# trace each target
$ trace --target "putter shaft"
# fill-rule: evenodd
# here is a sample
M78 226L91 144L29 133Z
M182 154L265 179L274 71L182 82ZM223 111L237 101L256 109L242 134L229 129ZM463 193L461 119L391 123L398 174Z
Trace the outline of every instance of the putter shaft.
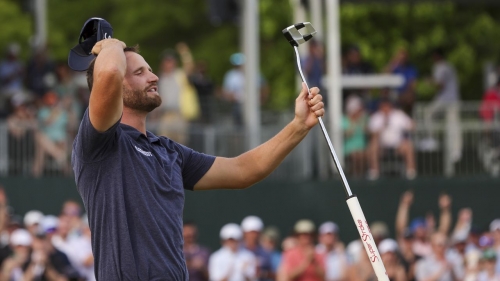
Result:
M333 146L325 126L323 122L322 117L318 117L319 122L322 132L329 147L330 152L337 170L340 175L343 185L345 193L346 193L347 197L351 197L353 195L346 178L340 163ZM297 65L302 81L305 83L310 95L310 90L304 75L302 71L301 65L300 58L297 46L293 46L295 51Z

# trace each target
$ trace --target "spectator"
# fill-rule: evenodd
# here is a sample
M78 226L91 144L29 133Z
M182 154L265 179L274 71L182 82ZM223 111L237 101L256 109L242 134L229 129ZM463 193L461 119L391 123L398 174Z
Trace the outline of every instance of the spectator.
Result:
M199 100L201 108L201 122L204 124L211 124L213 120L213 108L215 85L212 79L208 73L208 65L206 61L198 61L192 73L189 74L189 79L190 83L194 86L198 95Z
M415 275L417 281L430 280L444 281L453 280L461 280L464 276L464 270L463 265L458 262L457 260L450 257L446 254L447 240L445 234L439 232L434 234L431 238L432 254L417 262L416 266Z
M426 257L432 253L432 249L429 240L429 236L433 234L436 230L431 226L430 227L424 218L416 218L411 223L409 227L412 242L412 251L417 257ZM405 233L409 215L409 209L413 202L413 192L407 191L402 195L396 216L396 235L399 241L408 239ZM451 224L451 199L446 193L439 196L438 204L441 211L439 225L437 232L441 233L446 236L449 231Z
M351 264L348 268L348 280L353 281L368 281L377 280L375 273L373 269L370 261L360 240L359 239L352 242L348 245L348 250L352 259Z
M500 219L494 219L490 224L490 229L491 235L493 239L493 243L492 247L495 251L496 253L496 257L500 256ZM496 272L500 274L500 259L497 258L496 267Z
M43 97L43 105L38 112L39 131L35 135L36 144L35 149L35 157L33 167L33 175L38 178L44 170L45 155L48 155L55 159L60 169L67 174L70 172L67 159L68 154L67 147L67 137L66 133L68 118L67 112L59 101L57 95L53 92L47 92Z
M300 281L307 280L313 281L314 280L324 280L325 274L325 269L324 256L316 252L314 248L314 237L315 227L313 222L309 220L299 220L294 227L294 231L297 237L297 246L285 252L284 251L282 262L282 272L286 280Z
M96 279L94 271L94 257L92 253L91 244L91 233L88 221L88 217L84 216L82 219L82 237L85 241L89 246L90 254L92 255L87 255L87 259L83 262L84 267L84 269L83 267L84 272L82 276L86 278L87 281L95 281Z
M54 88L55 93L57 94L63 105L68 115L68 127L71 136L75 136L79 124L80 118L83 114L83 106L80 99L79 94L80 89L73 75L66 62L62 63L58 63L56 67L55 71L57 78L57 83Z
M195 91L189 82L187 74L192 70L192 59L191 54L187 45L180 43L177 47L180 56L182 60L182 68L178 68L178 61L176 55L173 51L168 50L164 52L161 64L161 71L158 84L159 89L159 93L162 99L162 105L156 110L161 116L161 126L158 131L160 135L164 135L179 143L186 144L188 140L187 129L188 131L188 121L197 118L199 113L199 105Z
M0 63L0 118L5 118L9 112L9 100L17 95L22 95L22 81L24 69L22 64L19 59L20 47L17 43L10 43L7 48L5 57Z
M272 269L270 253L265 250L260 244L260 235L262 231L264 226L262 221L259 217L253 216L248 216L243 219L241 224L241 228L243 232L243 247L247 250L253 253L257 260L257 274L258 280L268 280L274 278L274 273Z
M56 76L54 70L54 65L52 61L48 56L46 48L41 48L34 51L33 56L28 60L26 68L26 85L29 90L34 94L37 99L42 99L46 92L50 90L56 83Z
M316 246L316 251L323 255L325 260L325 281L336 281L345 280L347 273L347 258L344 251L344 246L338 237L338 226L333 222L324 222L319 228L319 243L317 247Z
M257 277L256 273L257 261L254 255L250 252L239 246L242 236L241 228L237 224L232 223L224 225L220 232L220 237L222 241L222 248L212 254L209 260L209 279L212 281L238 281L253 280Z
M379 106L379 110L374 114L370 118L368 127L371 134L368 152L370 169L369 174L369 179L373 180L378 179L380 172L379 163L379 159L382 154L394 152L403 157L406 167L406 178L411 180L416 177L414 150L409 134L413 127L413 121L403 111L394 108L390 100L386 99L382 99Z
M350 162L350 170L353 176L361 176L364 172L366 159L366 155L365 151L366 147L366 135L367 117L364 110L362 100L357 96L351 96L347 98L346 107L346 113L343 117L342 121L342 125L344 133L344 154Z
M405 269L399 260L397 253L398 249L398 245L396 241L392 239L384 239L379 243L378 249L385 267L389 280L398 281L404 281L408 280Z
M31 163L33 157L32 153L33 149L33 144L35 136L35 131L37 128L37 121L35 116L36 112L34 108L28 104L24 97L19 96L12 98L11 102L13 107L13 111L7 119L8 132L9 160L9 172L14 175L19 174L23 174L29 171L28 165Z
M15 281L28 280L24 278L24 265L28 262L30 254L32 243L32 238L30 234L27 230L23 229L16 229L11 235L10 240L10 244L13 251L13 254L3 262L1 270L1 280L11 280Z
M448 137L445 146L450 160L454 163L461 159L462 141L459 114L459 101L460 97L459 90L459 82L454 68L450 63L446 61L443 49L438 48L433 51L432 56L434 62L433 69L433 81L438 89L438 93L430 105L426 108L425 117L426 128L429 134L429 138L422 140L421 147L422 150L433 151L438 148L438 143L432 136L434 132L434 123L433 119L435 114L440 111L445 111L445 126Z
M264 231L261 236L260 244L261 244L263 249L270 253L271 264L272 268L272 272L277 273L281 260L282 254L278 250L279 236L279 232L276 227L270 226L271 227L266 227Z
M93 261L91 245L88 240L80 236L70 236L71 226L71 217L62 215L59 218L56 232L52 236L51 241L54 247L66 255L71 264L71 266L77 270L80 276L83 276L87 274L88 261Z
M37 210L33 210L26 213L23 220L24 224L24 225L29 232L32 236L33 237L37 235L39 231L40 223L44 217L43 213Z
M321 89L324 89L322 81L325 70L325 66L324 55L323 47L321 43L313 39L308 42L309 52L303 63L304 67L304 72L308 82L308 87L317 87ZM326 97L328 95L322 94Z
M40 234L34 238L33 249L32 271L31 273L35 275L44 276L48 279L66 278L70 280L77 280L81 277L78 272L72 265L67 255L55 247L52 241L55 236L56 238L59 225L59 220L56 216L48 215L40 222ZM37 267L45 267L45 271L37 269ZM48 276L58 276L58 278Z
M233 66L234 67L225 74L223 82L223 97L231 103L234 124L240 128L243 124L243 105L245 97L245 76L243 70L243 66L245 62L245 56L240 53L236 53L230 56L230 61ZM268 88L263 78L260 76L259 86L261 101L266 100L268 93Z
M372 235L373 239L377 246L383 239L389 238L389 231L388 227L386 223L381 221L375 221L370 224L370 231Z
M407 115L412 116L414 101L415 103L415 92L417 76L417 71L415 67L409 62L408 57L408 52L405 48L400 48L386 67L385 72L394 74L398 74L404 77L404 82L402 86L397 89L398 97L398 103L401 108Z
M183 226L184 251L184 255L186 262L190 281L199 281L208 280L208 262L210 254L209 250L202 246L197 243L197 235L198 233L196 225L192 222L185 222Z
M352 45L347 48L344 57L343 73L349 75L355 75L370 74L374 72L374 70L371 64L363 60L361 54L359 47L354 45Z
M63 204L61 212L61 215L65 217L68 221L69 225L69 231L68 235L73 237L77 237L81 236L82 218L81 220L82 214L82 209L80 203L74 200L66 200Z
M484 251L482 256L483 264L483 270L479 273L477 277L477 281L499 281L500 279L500 273L495 270L495 265L497 262L497 255L494 250L490 249L487 249L489 250Z
M500 131L497 126L492 126L493 121L500 120L500 77L498 77L496 84L483 95L483 97L480 108L480 115L483 120L489 127L486 128L484 145L485 143L485 150L482 156L485 169L489 171L493 175L497 176L500 172Z

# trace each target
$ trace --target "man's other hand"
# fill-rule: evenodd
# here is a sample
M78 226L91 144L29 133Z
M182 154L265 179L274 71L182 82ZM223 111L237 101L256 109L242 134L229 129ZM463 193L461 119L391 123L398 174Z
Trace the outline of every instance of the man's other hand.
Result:
M310 129L315 126L318 122L318 117L324 116L324 104L322 101L322 97L319 93L320 91L316 86L310 89L311 94L309 94L305 83L302 83L302 89L299 95L296 100L295 111L295 121L306 129Z

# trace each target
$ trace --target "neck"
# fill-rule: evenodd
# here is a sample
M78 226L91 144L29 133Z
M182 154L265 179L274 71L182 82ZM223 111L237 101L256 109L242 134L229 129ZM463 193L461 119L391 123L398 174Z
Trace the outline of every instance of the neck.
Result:
M147 113L138 111L125 107L123 109L123 114L122 118L121 123L128 125L136 129L145 135L146 135L146 119Z

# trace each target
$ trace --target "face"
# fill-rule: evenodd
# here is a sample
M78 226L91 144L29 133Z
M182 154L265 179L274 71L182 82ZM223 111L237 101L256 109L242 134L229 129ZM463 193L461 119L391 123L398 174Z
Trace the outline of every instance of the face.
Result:
M158 77L153 72L142 56L133 52L126 52L127 64L127 69L123 84L123 98L124 106L136 111L149 113L150 112L161 104L161 98L158 92Z
M433 251L437 255L444 255L446 248L446 237L443 235L437 234L435 235L434 235L431 242Z
M347 58L348 62L355 64L359 63L361 60L361 56L359 52L360 51L354 50L349 50Z
M244 233L244 239L246 243L256 244L257 243L259 239L260 233L256 231L249 231Z
M224 246L225 246L232 250L233 251L237 251L238 247L238 243L239 244L237 240L233 239L228 239L224 241Z
M324 233L319 236L320 243L326 246L332 246L335 244L336 240L336 235L332 233Z
M384 102L380 104L380 110L384 113L389 113L391 111L391 107L392 108L390 103L388 102Z
M64 236L68 235L68 234L70 230L70 219L68 216L64 216L64 215L59 217L59 222L57 230L58 234L64 237Z
M394 252L386 252L381 255L381 257L384 263L387 264L394 263L392 262L396 261L396 256Z
M183 233L184 241L186 244L191 244L195 243L196 237L196 227L192 225L185 225L183 229Z
M312 245L313 243L313 238L312 234L308 233L300 233L297 238L298 240L299 245L304 246Z
M165 73L169 73L173 71L177 68L177 64L176 59L171 57L166 57L162 62L162 71Z

